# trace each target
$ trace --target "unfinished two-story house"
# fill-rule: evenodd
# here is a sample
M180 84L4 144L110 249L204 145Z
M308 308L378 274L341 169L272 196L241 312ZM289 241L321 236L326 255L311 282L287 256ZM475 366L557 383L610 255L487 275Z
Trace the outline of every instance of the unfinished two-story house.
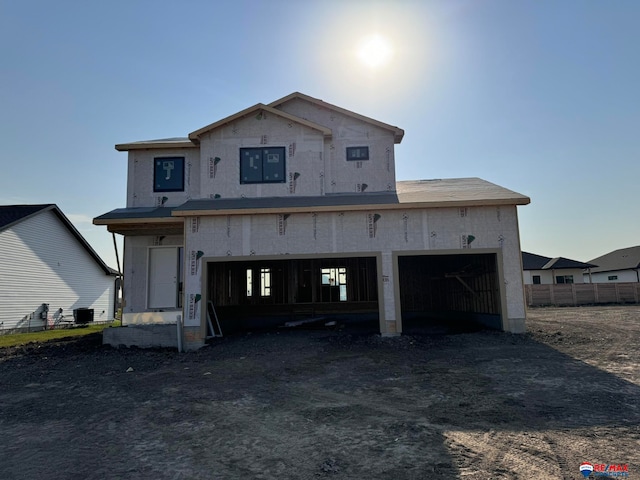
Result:
M216 309L223 331L282 323L296 318L319 317L348 321L372 322L382 335L398 335L427 318L471 319L509 332L524 332L525 317L517 206L529 204L529 198L478 178L396 181L394 146L403 140L404 130L296 92L269 104L258 104L193 132L186 137L118 144L115 149L128 152L127 206L97 217L94 222L124 236L124 325L182 323L185 348L198 348L208 334L207 310Z

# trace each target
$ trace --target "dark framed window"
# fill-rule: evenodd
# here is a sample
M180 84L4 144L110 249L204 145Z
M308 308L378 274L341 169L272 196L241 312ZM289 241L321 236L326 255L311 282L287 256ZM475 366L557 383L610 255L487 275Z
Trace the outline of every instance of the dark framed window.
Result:
M573 275L565 275L561 276L556 276L556 283L559 284L573 284Z
M533 275L532 278L533 284L541 284L541 279L540 275Z
M611 281L613 281L618 280L618 276L616 275L610 275L609 277L608 275L608 280Z
M369 160L369 146L358 146L356 147L346 147L346 157L347 161L356 161Z
M154 160L154 192L173 192L184 191L184 157L156 157Z
M285 147L263 147L261 148L240 148L240 184L263 183L285 183Z

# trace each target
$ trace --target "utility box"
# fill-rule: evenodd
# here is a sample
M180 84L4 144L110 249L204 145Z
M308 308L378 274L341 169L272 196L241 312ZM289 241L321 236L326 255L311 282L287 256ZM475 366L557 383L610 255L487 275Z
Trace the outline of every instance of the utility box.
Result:
M94 309L86 308L78 308L73 310L73 314L74 318L76 324L85 324L91 322L93 322L94 318Z

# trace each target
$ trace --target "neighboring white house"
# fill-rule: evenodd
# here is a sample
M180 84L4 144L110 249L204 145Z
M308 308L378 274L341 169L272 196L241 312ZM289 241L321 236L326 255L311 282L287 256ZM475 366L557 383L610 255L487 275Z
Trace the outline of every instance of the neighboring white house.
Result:
M307 315L372 320L383 335L398 335L417 318L432 315L466 316L506 331L524 332L525 318L517 206L529 204L530 198L477 178L438 180L396 181L394 146L402 141L404 130L299 93L295 93L267 105L261 103L197 130L187 137L119 144L115 149L128 152L128 187L126 207L95 218L94 222L124 236L125 324L184 321L185 347L194 349L203 344L207 329L206 310L215 305L224 329L278 322Z
M0 332L38 330L74 321L74 309L78 312L80 322L91 321L91 309L95 322L114 319L115 285L116 275L101 259L55 204L40 205L22 205L0 206Z
M640 282L640 246L625 248L616 250L591 260L590 263L594 263L598 267L591 268L590 272L584 272L584 282L600 283Z
M561 257L551 258L526 252L522 252L523 277L525 285L534 284L566 284L583 283L583 274L584 270L596 266L591 263L586 263Z

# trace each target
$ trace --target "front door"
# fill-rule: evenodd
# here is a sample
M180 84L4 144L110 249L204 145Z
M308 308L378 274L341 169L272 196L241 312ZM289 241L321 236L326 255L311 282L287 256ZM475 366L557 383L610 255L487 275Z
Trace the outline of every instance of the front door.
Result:
M179 267L178 248L174 247L157 247L149 249L148 308L176 308L178 305L178 275Z

